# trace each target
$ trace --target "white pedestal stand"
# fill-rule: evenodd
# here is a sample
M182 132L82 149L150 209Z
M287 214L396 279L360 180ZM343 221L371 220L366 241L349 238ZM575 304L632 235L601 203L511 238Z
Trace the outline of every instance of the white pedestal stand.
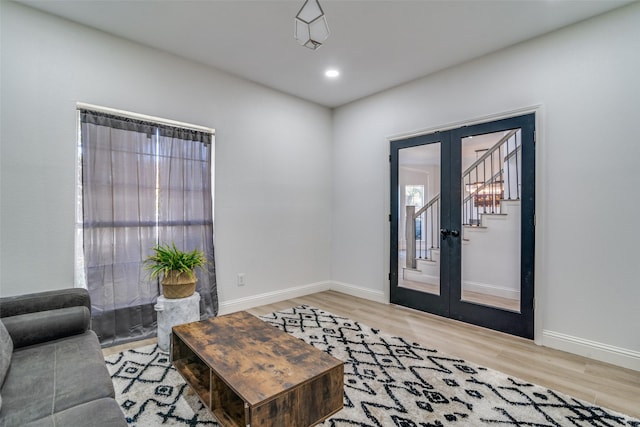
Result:
M169 352L172 327L177 325L200 320L200 305L199 307L200 295L196 291L194 294L187 298L170 299L166 298L162 295L158 297L157 302L154 308L157 313L157 331L158 345L161 350L165 352Z

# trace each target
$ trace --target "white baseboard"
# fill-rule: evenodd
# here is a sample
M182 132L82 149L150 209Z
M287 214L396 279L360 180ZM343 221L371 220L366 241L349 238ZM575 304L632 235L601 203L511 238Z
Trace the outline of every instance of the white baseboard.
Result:
M542 330L542 345L575 354L615 365L634 370L640 371L640 352L613 346L548 330Z
M219 315L222 315L244 310L263 305L270 304L319 292L330 290L332 282L327 281L323 282L319 282L306 285L298 286L276 291L259 294L233 300L225 301L221 301L219 305Z
M250 309L258 306L270 304L315 293L331 290L338 291L350 295L382 303L388 303L388 299L384 293L380 291L376 291L341 282L324 281L301 286L291 287L286 289L254 295L233 300L225 301L221 301L219 305L219 315L223 315L239 311Z
M382 291L377 291L342 282L334 282L330 282L330 289L346 294L357 297L385 304L389 304L389 300L386 294Z
M481 293L486 295L490 295L500 297L511 299L520 299L520 291L496 286L477 282L463 281L463 290Z

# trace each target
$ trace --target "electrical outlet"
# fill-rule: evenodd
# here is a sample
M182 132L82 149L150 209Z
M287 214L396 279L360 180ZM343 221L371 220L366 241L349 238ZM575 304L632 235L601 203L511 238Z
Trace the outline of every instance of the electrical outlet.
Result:
M237 285L240 286L244 286L245 284L245 273L238 273L237 278Z

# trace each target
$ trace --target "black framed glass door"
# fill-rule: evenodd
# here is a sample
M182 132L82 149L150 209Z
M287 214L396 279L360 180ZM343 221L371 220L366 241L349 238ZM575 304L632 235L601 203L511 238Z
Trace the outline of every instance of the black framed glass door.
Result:
M448 160L451 146L448 140L441 139L450 135L437 133L391 142L391 209L391 302L412 308L444 316L449 315L449 287L450 281L443 277L448 271L441 266L447 264L448 253L441 253L440 227L448 222L450 205L442 203L441 193L448 194L449 182Z
M391 142L391 302L524 337L533 338L533 284L535 169L535 115L530 114Z

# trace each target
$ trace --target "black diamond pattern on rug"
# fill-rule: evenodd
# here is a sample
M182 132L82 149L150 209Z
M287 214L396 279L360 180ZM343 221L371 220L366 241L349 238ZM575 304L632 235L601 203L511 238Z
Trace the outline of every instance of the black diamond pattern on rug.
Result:
M345 362L344 385L344 409L319 425L335 427L357 426L362 427L508 426L627 426L640 427L640 421L570 397L440 353L419 343L392 336L352 320L309 306L302 306L262 316L262 320L303 340ZM167 354L159 352L154 345L108 357L107 361L116 389L116 396L130 424L138 426L173 425L203 426L217 424L169 363Z
M116 397L126 417L128 424L141 427L165 425L172 426L218 426L213 418L170 363L168 354L160 351L157 345L152 345L131 350L106 358L107 366L111 374L116 392Z

